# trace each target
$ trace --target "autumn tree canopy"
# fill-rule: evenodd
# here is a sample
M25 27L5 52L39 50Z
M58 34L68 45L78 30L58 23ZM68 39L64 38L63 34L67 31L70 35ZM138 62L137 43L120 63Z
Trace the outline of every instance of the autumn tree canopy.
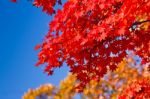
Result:
M49 30L42 44L38 45L36 48L41 50L38 55L38 59L37 66L42 64L46 64L45 70L48 74L52 74L54 69L62 66L65 61L70 68L70 72L77 75L77 78L81 81L82 85L86 84L91 80L99 80L107 71L107 69L114 70L117 68L117 64L122 61L122 59L126 56L128 51L134 51L135 54L139 55L142 59L142 63L148 63L150 59L150 0L67 0L65 4L63 4L62 9L57 10L53 7L57 4L61 4L61 0L34 0L34 5L38 7L42 7L43 11L51 15L55 14L52 20L49 25Z

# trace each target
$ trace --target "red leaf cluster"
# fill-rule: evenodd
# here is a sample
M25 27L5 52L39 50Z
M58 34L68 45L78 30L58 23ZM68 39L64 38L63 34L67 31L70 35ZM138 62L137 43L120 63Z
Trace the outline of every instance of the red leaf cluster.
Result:
M56 4L57 3L61 5L61 3L62 5L61 0L34 0L34 3L33 4L38 7L42 7L44 12L46 12L46 13L51 15L55 13L55 11L54 7Z
M150 80L148 79L141 79L143 80L139 80L135 81L127 87L124 91L119 97L119 99L149 99L150 97Z
M50 24L50 29L44 40L43 44L41 44L41 49L38 55L39 60L37 64L38 65L46 63L46 67L45 71L52 74L54 68L60 67L65 61L69 67L71 72L77 75L77 78L81 81L83 85L93 79L97 80L103 76L107 71L107 67L114 71L117 67L117 64L126 56L128 49L133 51L142 58L145 62L149 62L150 58L149 59L150 53L150 14L150 0L70 0L66 2L61 10L58 10L54 18ZM56 0L35 0L35 6L43 6L43 10L50 14L54 13L53 7L56 3Z

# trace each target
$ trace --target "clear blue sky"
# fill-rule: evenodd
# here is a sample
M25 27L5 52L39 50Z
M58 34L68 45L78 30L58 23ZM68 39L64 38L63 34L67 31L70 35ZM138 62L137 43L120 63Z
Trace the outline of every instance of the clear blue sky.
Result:
M59 81L65 77L68 72L68 68L65 66L62 68L58 69L55 71L53 76L47 76L47 75L43 73L43 69L42 67L38 68L34 66L37 60L37 53L39 52L34 50L34 46L42 41L44 37L48 30L48 23L53 18L43 13L40 11L42 10L32 6L31 2L27 2L27 0L20 0L20 2L16 4L8 2L10 1L8 0L0 0L0 99L21 99L21 97L28 89L29 88L35 88L42 84L48 83L52 83L53 84L58 85Z

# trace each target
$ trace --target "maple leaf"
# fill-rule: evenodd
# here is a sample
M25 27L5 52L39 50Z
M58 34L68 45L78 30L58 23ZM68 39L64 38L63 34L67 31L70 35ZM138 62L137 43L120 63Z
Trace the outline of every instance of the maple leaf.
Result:
M45 1L41 0L34 0L33 5L38 7L42 7L42 10L48 14L51 15L55 13L56 12L54 8L54 7L56 4L57 3L60 5L62 5L61 0L43 0Z
M16 3L18 1L16 0L12 0L10 1Z
M37 45L36 45L34 49L37 50L42 46L39 44Z

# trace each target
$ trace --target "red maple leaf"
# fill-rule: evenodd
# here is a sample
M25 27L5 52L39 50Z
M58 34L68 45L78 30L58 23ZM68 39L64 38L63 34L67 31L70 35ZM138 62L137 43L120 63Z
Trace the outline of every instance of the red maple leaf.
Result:
M10 1L16 3L18 1L16 0L12 0Z

